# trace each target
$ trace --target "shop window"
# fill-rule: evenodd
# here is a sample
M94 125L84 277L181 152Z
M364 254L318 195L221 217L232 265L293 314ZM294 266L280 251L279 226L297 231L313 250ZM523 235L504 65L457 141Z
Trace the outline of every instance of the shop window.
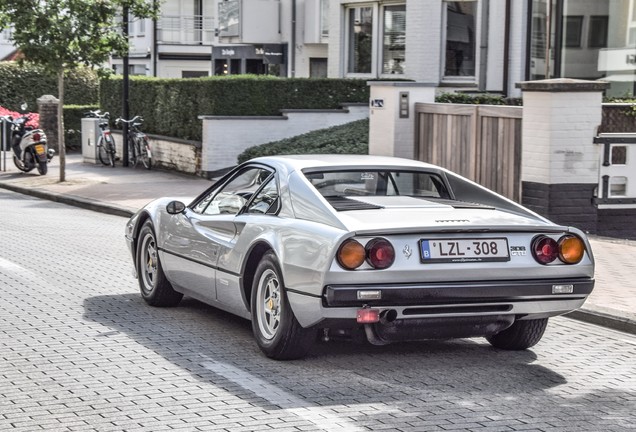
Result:
M581 48L581 41L583 21L583 16L567 16L564 18L565 24L565 48Z
M445 1L445 39L444 62L444 77L474 77L476 72L476 43L477 1Z

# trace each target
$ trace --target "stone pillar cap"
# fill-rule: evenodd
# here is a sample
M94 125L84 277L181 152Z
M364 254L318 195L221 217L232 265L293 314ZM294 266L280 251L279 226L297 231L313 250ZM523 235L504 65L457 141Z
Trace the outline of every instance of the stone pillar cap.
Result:
M610 83L606 81L594 81L566 78L557 78L552 79L518 82L515 86L523 91L548 92L594 92L606 90L610 85Z
M51 95L44 95L37 99L38 104L39 103L57 103L60 101L55 96Z

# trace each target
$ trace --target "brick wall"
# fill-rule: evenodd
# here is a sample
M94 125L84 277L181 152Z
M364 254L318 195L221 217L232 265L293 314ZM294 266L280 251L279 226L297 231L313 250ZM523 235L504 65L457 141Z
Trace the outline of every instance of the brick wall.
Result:
M201 175L201 143L193 141L180 140L156 135L148 135L151 147L153 167L178 171L189 174ZM123 153L122 134L118 131L112 131L114 137L116 142L117 154L121 156Z

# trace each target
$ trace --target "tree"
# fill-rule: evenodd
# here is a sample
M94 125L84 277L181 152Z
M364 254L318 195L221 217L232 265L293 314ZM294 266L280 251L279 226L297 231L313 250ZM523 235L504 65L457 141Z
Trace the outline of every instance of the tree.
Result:
M99 67L105 64L111 54L128 55L128 40L121 31L121 11L126 10L133 16L140 18L156 17L159 3L155 0L22 0L0 0L0 28L12 27L12 38L15 45L24 54L25 60L41 65L58 76L58 125L60 169L60 182L65 181L65 150L63 121L64 79L65 71L82 66Z

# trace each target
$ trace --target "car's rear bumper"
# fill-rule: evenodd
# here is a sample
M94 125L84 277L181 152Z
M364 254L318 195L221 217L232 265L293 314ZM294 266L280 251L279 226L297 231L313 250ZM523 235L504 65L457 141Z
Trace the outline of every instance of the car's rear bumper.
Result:
M561 300L565 298L584 298L591 293L594 286L594 280L590 278L562 280L498 281L451 283L447 283L379 285L329 285L325 287L323 296L324 306L329 307L358 306L398 306L425 305L434 307L436 305L459 305L467 303L473 304L478 303L533 301L538 299L551 300ZM360 300L359 294L366 291L379 291L381 298L376 300Z
M519 319L534 319L560 315L578 309L593 289L594 280L590 278L517 281L489 281L481 282L380 285L329 285L325 287L322 298L310 297L294 292L289 292L288 296L296 317L303 326L314 325L325 319L356 319L357 311L362 307L377 309L381 312L393 311L397 320L440 319L451 319L455 317L476 317L512 315ZM380 298L376 300L359 299L360 291L378 291Z

